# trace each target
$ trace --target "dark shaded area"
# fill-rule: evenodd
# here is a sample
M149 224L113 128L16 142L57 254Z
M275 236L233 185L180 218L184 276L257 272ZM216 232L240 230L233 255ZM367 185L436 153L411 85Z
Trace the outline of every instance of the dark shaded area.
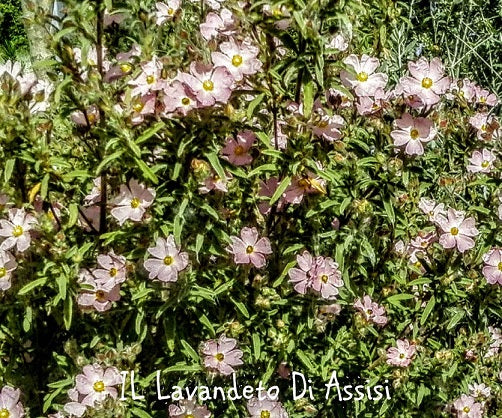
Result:
M13 59L20 55L28 52L28 44L25 30L22 18L22 13L21 0L0 0L0 59L4 60L9 59Z

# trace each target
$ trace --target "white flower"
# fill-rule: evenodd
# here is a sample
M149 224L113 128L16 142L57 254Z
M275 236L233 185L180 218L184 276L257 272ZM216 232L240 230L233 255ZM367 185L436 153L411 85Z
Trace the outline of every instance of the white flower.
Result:
M33 228L34 225L38 225L38 223L34 216L25 213L25 209L10 209L8 213L9 220L0 220L0 236L7 238L0 244L0 250L8 250L14 247L16 247L18 251L23 252L30 246L31 238L29 231Z

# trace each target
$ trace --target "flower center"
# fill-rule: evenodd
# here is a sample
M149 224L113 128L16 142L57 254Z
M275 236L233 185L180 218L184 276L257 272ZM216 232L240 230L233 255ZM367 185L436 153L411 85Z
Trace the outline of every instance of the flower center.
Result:
M181 101L182 105L187 106L189 105L191 101L190 100L188 97L184 97Z
M410 137L415 140L419 137L419 131L415 128L410 131Z
M168 14L168 15L172 16L174 13L174 9L172 8L168 8L167 12Z
M123 73L127 73L131 71L132 69L132 65L128 63L125 63L120 65L120 68Z
M90 123L94 123L96 121L96 117L95 114L91 114L93 113L87 115L88 120Z
M0 278L2 278L6 276L7 272L7 271L4 267L0 267Z
M486 168L489 166L490 162L486 160L485 160L481 163L481 167Z
M144 105L140 102L133 105L133 107L134 111L138 113L142 111L144 107Z
M105 292L102 290L97 290L95 294L95 299L100 302L102 302L106 300L105 296Z
M247 245L246 252L248 254L249 254L253 253L254 249L254 247L250 245L248 247Z
M275 8L272 13L274 15L272 16L278 17L282 16L282 12L279 8Z
M322 128L326 128L327 127L329 123L328 120L321 120L318 125L318 127Z
M482 103L486 103L486 99L487 101L486 97L482 96L479 98L479 102Z
M138 208L140 204L140 200L138 198L134 197L131 201L130 206L134 209Z
M432 87L433 83L432 79L428 77L424 77L426 78L423 78L422 83L421 82L422 87L428 89Z
M324 274L322 275L321 276L321 281L325 283L327 283L329 279L328 275Z
M0 410L0 418L9 418L10 416L10 412L6 409L4 408Z
M163 261L166 266L170 266L173 262L173 257L169 256L166 256L163 260Z
M104 391L105 387L105 385L103 381L98 381L94 383L93 387L96 392L100 392Z
M498 263L498 267L497 265L499 271L502 271L502 261Z
M269 411L267 410L262 410L260 414L260 418L270 418L270 416L271 416Z
M236 67L240 66L242 64L243 60L242 56L240 55L234 55L232 58L232 65Z
M373 312L372 309L368 309L367 308L366 313L368 316L372 315Z
M152 75L148 75L150 76L147 76L146 80L147 84L153 84L155 81L155 77Z
M298 182L298 186L299 186L305 189L308 187L309 187L309 183L307 179L300 179Z
M400 359L404 359L405 358L405 354L404 353L400 353L399 357Z
M235 155L239 155L237 156L243 155L245 151L243 147L241 145L237 145L239 146L236 146L234 151Z
M467 406L463 408L463 412L468 413L470 412L470 408Z
M192 414L187 414L189 415L185 415L185 418L194 418L196 417Z
M223 353L217 353L215 356L216 360L220 362L222 362L223 361L225 356L224 355Z
M455 236L458 235L459 231L457 227L452 227L450 231L451 235Z
M357 75L357 80L360 82L364 82L368 80L368 74L365 72L359 72Z
M487 128L487 125L485 124L483 124L480 129L482 132L486 132Z
M23 235L23 230L22 226L18 225L17 225L13 228L12 235L17 238L22 235Z
M114 277L116 276L118 271L117 270L116 268L111 268L109 271L109 273L110 277Z
M207 80L203 82L203 89L207 91L213 91L214 87L214 83L210 80Z

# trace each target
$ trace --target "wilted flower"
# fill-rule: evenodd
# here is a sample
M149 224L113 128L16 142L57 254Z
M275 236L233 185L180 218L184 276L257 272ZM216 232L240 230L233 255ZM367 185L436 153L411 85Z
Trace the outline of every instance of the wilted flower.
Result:
M247 165L252 162L253 158L248 152L256 140L256 136L252 131L246 130L247 131L239 132L236 136L236 138L228 137L226 141L225 146L221 151L221 152L227 159L230 163L239 166Z
M135 179L131 179L129 182L129 186L123 185L120 186L120 194L112 202L115 207L111 211L112 216L117 219L120 226L128 219L138 222L141 220L146 210L152 203L155 197L155 191L142 185Z
M326 49L335 49L342 52L346 50L348 47L348 42L345 38L341 33L337 33L332 37L326 45L325 44Z
M443 247L447 249L456 247L462 253L474 247L475 243L472 237L478 236L479 232L475 226L475 221L473 217L466 218L464 213L450 208L447 213L447 217L443 215L439 215L437 220L443 232L439 238L439 242Z
M247 403L247 409L250 415L250 418L288 418L288 414L280 402L276 400L272 399L267 395L265 399L261 400L256 397L251 398Z
M17 263L11 253L7 251L0 250L0 291L8 290L11 286L11 273L17 268Z
M212 173L204 180L203 184L199 188L199 192L204 194L208 193L213 190L224 192L228 192L227 186L226 186L228 182L233 178L230 174L226 174L224 179L220 178L216 173Z
M401 119L397 119L395 123L398 129L391 132L390 134L394 141L394 145L399 147L406 145L405 149L405 153L409 155L423 155L424 151L424 148L422 144L430 141L435 138L436 132L433 122L429 119L420 117L414 119L409 113L403 114Z
M82 405L82 401L87 395L80 394L76 388L72 388L68 390L68 396L71 401L66 403L63 408L65 412L67 412L71 416L75 416L79 418L83 416L87 409L87 405Z
M108 395L116 400L118 393L115 386L122 384L122 378L116 367L108 367L104 369L98 364L94 364L92 365L87 365L83 367L83 374L76 375L76 389L80 394L85 395L81 403L85 405L93 407L96 402L102 403Z
M98 106L92 105L84 111L79 110L74 112L70 116L73 122L80 126L89 126L94 124L99 121L100 116Z
M470 164L467 166L467 170L474 173L479 172L485 173L489 173L493 168L493 164L496 160L496 157L494 153L487 149L482 149L481 151L477 150L474 151L469 159Z
M243 364L241 358L243 354L241 350L236 348L238 341L232 338L227 338L223 333L218 340L210 340L204 343L202 348L202 352L204 355L204 366L210 370L217 372L223 375L229 375L236 371L232 368Z
M221 66L226 68L236 81L240 81L246 76L257 73L262 68L262 62L257 57L260 49L252 44L248 38L241 43L237 43L232 37L229 41L221 43L219 46L220 52L213 52L211 55L215 67Z
M457 414L457 418L481 418L483 414L483 407L481 403L476 402L474 397L464 394L461 397L454 401L453 406Z
M259 238L258 232L255 227L250 228L245 226L241 231L241 238L235 236L231 236L230 239L232 243L227 249L227 251L234 255L234 262L237 264L252 264L257 268L261 268L265 266L266 262L265 256L272 253L269 239L265 237Z
M362 302L359 297L354 303L354 307L362 313L368 322L372 322L376 324L381 326L385 325L388 321L388 319L385 315L385 308L372 301L370 295L364 295Z
M172 418L209 418L211 415L211 413L206 406L201 405L197 405L194 400L183 399L179 401L179 405L173 404L169 405L169 416Z
M155 258L150 258L145 261L144 264L145 269L149 272L149 279L157 279L163 282L177 282L179 272L185 269L188 265L189 260L187 252L182 252L177 248L173 235L169 235L166 239L159 237L156 242L156 246L148 248L147 251Z
M481 384L473 383L475 384L469 384L468 387L471 396L475 397L476 398L481 398L481 399L490 397L491 392L491 388L483 383Z
M284 196L285 202L293 204L297 204L301 203L305 194L320 193L326 193L325 186L326 183L325 180L309 172L307 176L299 177L297 176L293 178L291 183L285 191Z
M493 248L485 254L484 253L483 260L485 263L482 272L488 283L493 284L498 284L502 285L502 250L498 248Z
M22 404L19 400L21 393L20 389L15 389L9 386L3 386L0 392L0 418L22 418L26 415Z
M321 305L318 310L318 314L317 317L322 320L327 321L333 321L340 313L342 309L341 305L337 303L332 303L334 304L325 305Z
M380 88L385 88L389 77L383 73L375 73L375 71L380 64L379 60L375 57L371 57L365 54L359 59L356 55L352 54L343 60L345 64L351 67L354 73L346 71L342 71L340 74L341 81L345 86L353 88L357 96L372 96Z
M387 351L387 364L402 367L407 367L411 362L416 352L416 345L412 344L406 339L403 340L399 339L396 342L397 347L390 347Z
M0 250L8 250L15 247L20 252L24 252L30 245L31 240L30 231L38 223L34 216L25 213L25 209L14 209L9 210L8 214L9 220L4 219L0 220L0 237L5 237L4 241L0 244Z

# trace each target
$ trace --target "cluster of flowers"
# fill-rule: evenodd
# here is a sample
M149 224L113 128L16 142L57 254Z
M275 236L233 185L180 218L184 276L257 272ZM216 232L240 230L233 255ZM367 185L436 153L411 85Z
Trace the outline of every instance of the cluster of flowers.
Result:
M486 402L491 395L491 388L485 385L484 383L480 384L468 384L469 394L463 394L452 403L452 408L458 418L481 418L484 413L484 407Z

